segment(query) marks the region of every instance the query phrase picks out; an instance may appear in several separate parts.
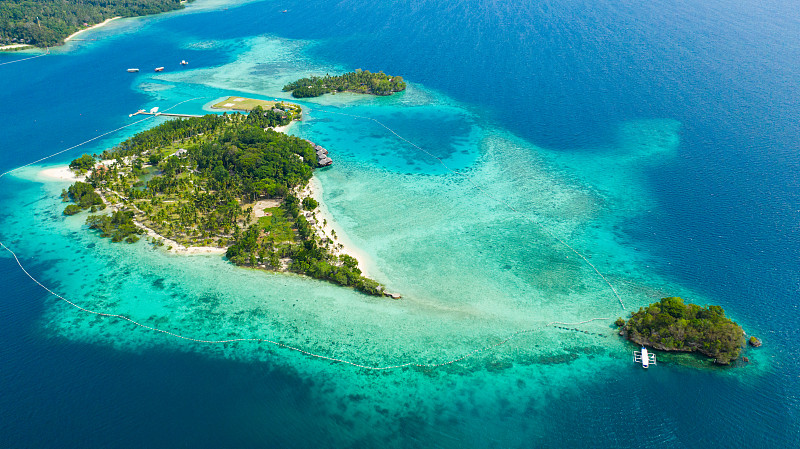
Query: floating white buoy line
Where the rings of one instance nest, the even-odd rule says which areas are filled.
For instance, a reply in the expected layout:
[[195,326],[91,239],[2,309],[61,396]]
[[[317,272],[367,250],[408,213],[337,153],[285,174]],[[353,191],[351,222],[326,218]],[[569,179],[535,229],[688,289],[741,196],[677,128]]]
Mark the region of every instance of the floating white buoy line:
[[[23,265],[16,253],[0,240],[0,247],[10,253],[21,270],[34,282],[50,294],[82,312],[125,321],[147,330],[163,334],[175,338],[196,343],[213,344],[220,344],[242,342],[266,343],[303,354],[312,357],[369,370],[382,371],[408,367],[435,368],[453,364],[506,344],[518,336],[535,332],[556,325],[575,326],[599,320],[611,320],[606,317],[591,318],[583,321],[571,323],[566,322],[552,321],[537,327],[514,332],[499,342],[472,350],[456,358],[437,363],[420,363],[412,362],[383,366],[373,366],[315,353],[266,338],[241,338],[217,340],[195,338],[141,323],[124,315],[87,309],[50,289],[32,275]],[[69,151],[113,133],[156,117],[153,115],[101,134],[78,144],[2,173],[0,178],[19,169],[38,163]],[[454,173],[459,174],[448,167],[438,157],[434,156],[401,136],[380,122],[372,118],[360,117],[365,119],[372,120],[379,124],[400,138],[439,161],[449,170]],[[608,284],[616,295],[616,290],[604,276],[585,258],[573,248],[557,237],[552,236],[584,259]],[[493,197],[468,178],[462,174],[471,183],[488,197],[504,204],[516,213],[521,213],[505,202]],[[178,105],[204,97],[196,97],[178,103],[163,111],[167,112]],[[617,295],[621,305],[621,298]]]

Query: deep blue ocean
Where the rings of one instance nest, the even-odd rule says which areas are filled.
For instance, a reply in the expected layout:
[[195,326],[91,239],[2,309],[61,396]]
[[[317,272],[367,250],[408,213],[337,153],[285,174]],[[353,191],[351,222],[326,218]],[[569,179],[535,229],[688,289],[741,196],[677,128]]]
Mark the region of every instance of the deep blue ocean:
[[[127,115],[155,98],[132,85],[126,66],[155,67],[163,60],[189,60],[191,69],[213,68],[233,63],[250,38],[268,36],[288,42],[307,42],[301,57],[321,66],[383,70],[458,102],[480,125],[498,127],[539,149],[534,155],[571,183],[592,183],[585,161],[603,161],[613,171],[618,124],[639,120],[671,120],[679,123],[677,156],[642,164],[639,181],[627,195],[650,197],[647,213],[636,213],[614,225],[626,246],[646,254],[639,262],[663,280],[711,299],[765,342],[759,370],[704,368],[664,363],[645,372],[632,366],[590,374],[577,388],[557,390],[541,408],[516,407],[523,397],[496,398],[480,413],[457,413],[447,389],[408,391],[430,414],[390,416],[393,431],[357,432],[359,414],[343,418],[319,412],[321,396],[314,387],[336,379],[313,378],[266,359],[251,362],[158,345],[161,337],[139,351],[73,338],[42,324],[53,301],[6,253],[0,256],[0,448],[147,447],[159,448],[348,447],[800,447],[800,365],[797,361],[800,318],[800,11],[795,2],[701,0],[488,2],[467,0],[372,2],[360,0],[285,0],[225,6],[128,21],[66,51],[0,67],[0,100],[4,106],[0,139],[0,173],[25,164],[131,122]],[[13,247],[25,229],[11,231],[13,207],[34,207],[48,199],[38,185],[7,177],[0,180],[0,238]],[[62,282],[47,271],[60,262],[31,254],[20,254],[27,269],[57,291]],[[413,139],[435,147],[437,127],[429,123],[405,129]],[[220,94],[212,84],[177,88],[203,96]],[[190,113],[209,101],[205,98],[180,105],[175,111]],[[96,151],[125,137],[114,135],[81,150]],[[186,47],[185,41],[220,41],[225,45]],[[24,53],[0,54],[0,63],[31,56]],[[78,149],[50,161],[63,163],[81,154]],[[352,152],[349,163],[358,164],[373,157]],[[456,133],[466,133],[464,125],[441,125]],[[381,403],[375,389],[363,401]],[[387,410],[376,404],[368,414],[379,416]],[[429,380],[446,386],[446,374]]]

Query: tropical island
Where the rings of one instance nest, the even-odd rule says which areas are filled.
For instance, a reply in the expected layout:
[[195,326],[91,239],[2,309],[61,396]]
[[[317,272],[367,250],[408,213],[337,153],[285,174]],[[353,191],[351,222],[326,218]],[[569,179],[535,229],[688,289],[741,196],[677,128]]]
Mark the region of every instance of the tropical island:
[[180,0],[90,0],[84,1],[68,0],[60,1],[38,0],[0,0],[0,46],[9,45],[29,45],[39,47],[57,46],[64,43],[64,39],[74,33],[116,17],[133,17],[154,14],[183,8],[185,2]]
[[323,157],[311,142],[275,131],[272,127],[287,125],[291,120],[288,115],[272,114],[257,105],[246,115],[238,113],[170,120],[133,136],[99,156],[99,164],[92,155],[83,155],[69,165],[80,175],[90,166],[85,182],[78,181],[62,193],[63,198],[74,203],[67,206],[63,214],[73,215],[87,209],[94,213],[107,207],[112,212],[87,216],[87,225],[112,241],[134,243],[146,232],[152,244],[212,249],[224,254],[234,265],[301,274],[349,287],[370,295],[389,296],[378,282],[363,276],[355,258],[343,252],[334,230],[326,234],[316,215],[319,204],[306,190],[310,180]]
[[714,359],[714,363],[725,365],[736,359],[745,343],[745,334],[741,326],[726,317],[723,309],[719,306],[711,305],[704,307],[693,304],[685,304],[681,297],[666,297],[632,314],[627,322],[622,318],[618,318],[615,324],[621,328],[620,334],[637,344],[665,351],[698,352]]
[[384,96],[405,90],[406,85],[401,76],[389,76],[382,72],[374,73],[358,69],[355,71],[336,76],[331,76],[327,74],[323,77],[312,76],[300,79],[283,87],[284,92],[291,91],[294,98],[317,97],[327,93],[346,92]]

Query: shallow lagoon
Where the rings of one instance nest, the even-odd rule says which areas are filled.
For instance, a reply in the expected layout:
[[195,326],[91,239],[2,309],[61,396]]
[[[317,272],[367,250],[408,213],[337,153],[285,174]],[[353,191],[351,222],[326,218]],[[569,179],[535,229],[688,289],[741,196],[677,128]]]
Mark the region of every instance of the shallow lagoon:
[[[1,180],[4,190],[3,238],[41,280],[67,298],[93,310],[123,314],[147,325],[201,340],[267,339],[317,354],[375,367],[442,364],[516,336],[506,343],[442,367],[412,367],[375,371],[312,357],[266,342],[196,343],[148,331],[119,320],[87,314],[45,295],[39,296],[43,309],[27,330],[34,340],[87,352],[108,348],[128,359],[116,363],[148,365],[175,357],[175,374],[156,375],[141,386],[142,395],[165,377],[188,386],[187,396],[176,395],[176,410],[186,414],[190,395],[206,396],[200,365],[215,377],[238,376],[258,395],[224,386],[244,406],[238,407],[214,395],[205,408],[215,418],[224,408],[227,440],[161,436],[161,441],[250,445],[266,441],[299,448],[314,443],[331,446],[387,444],[397,446],[524,446],[556,440],[574,446],[608,428],[599,445],[700,445],[707,437],[691,429],[691,420],[712,414],[716,403],[734,393],[737,405],[762,396],[779,352],[765,347],[748,367],[737,371],[684,368],[669,356],[659,368],[646,373],[630,369],[630,346],[616,338],[610,322],[624,313],[620,301],[630,310],[668,294],[678,294],[702,303],[717,300],[654,269],[665,262],[627,232],[633,221],[664,213],[650,184],[653,173],[679,160],[683,125],[676,119],[628,119],[612,125],[602,145],[590,142],[572,151],[536,145],[505,128],[476,105],[460,102],[421,84],[412,84],[407,92],[383,99],[339,95],[303,102],[307,119],[291,131],[325,145],[333,153],[335,167],[317,172],[328,208],[352,241],[368,254],[380,280],[405,296],[402,301],[378,300],[313,280],[235,268],[216,256],[172,256],[145,244],[114,246],[83,231],[82,217],[62,218],[58,194],[65,185],[35,182],[38,165]],[[193,99],[175,109],[190,114],[227,92],[283,99],[282,82],[315,71],[346,69],[313,56],[320,43],[267,36],[207,37],[196,26],[216,14],[158,19],[136,32],[138,42],[157,42],[176,54],[194,50],[188,70],[161,74],[143,73],[127,79],[133,92],[116,114]],[[107,58],[110,45],[126,47],[134,37],[115,36],[110,29],[110,41],[79,49],[77,57],[93,60],[95,51]],[[644,439],[628,439],[639,418],[657,410],[666,418]],[[767,429],[779,430],[783,422],[767,401],[757,407]],[[97,152],[152,122],[146,122],[81,150]],[[569,247],[584,255],[619,291],[619,301],[604,280]],[[156,37],[166,26],[185,29],[164,43]],[[42,155],[64,148],[57,140],[44,138]],[[700,402],[673,392],[677,386],[704,394]],[[743,410],[719,417],[722,423],[751,414]],[[575,323],[598,317],[609,318],[576,325],[546,325],[554,321]],[[107,111],[104,103],[85,106],[88,110]],[[631,398],[630,385],[639,385],[642,393]],[[80,139],[96,135],[81,127]],[[372,118],[408,140],[402,141]],[[132,416],[144,414],[133,405]]]

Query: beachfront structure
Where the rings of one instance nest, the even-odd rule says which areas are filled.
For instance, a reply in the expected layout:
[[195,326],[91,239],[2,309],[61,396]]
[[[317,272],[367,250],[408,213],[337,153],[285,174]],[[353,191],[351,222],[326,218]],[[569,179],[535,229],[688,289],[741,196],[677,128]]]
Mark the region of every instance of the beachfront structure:
[[312,146],[316,152],[318,163],[322,167],[331,165],[333,163],[332,159],[328,155],[328,150],[321,146],[314,143],[309,140],[307,140]]

